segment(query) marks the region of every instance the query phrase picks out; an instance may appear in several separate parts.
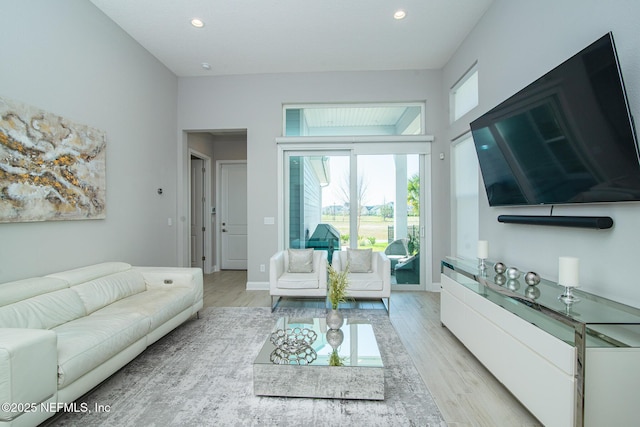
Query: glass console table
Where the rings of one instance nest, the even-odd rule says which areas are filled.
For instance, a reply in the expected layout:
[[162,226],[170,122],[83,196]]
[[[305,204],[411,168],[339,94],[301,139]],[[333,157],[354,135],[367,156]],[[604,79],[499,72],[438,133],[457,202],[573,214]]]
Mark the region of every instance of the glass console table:
[[[577,289],[573,292],[581,300],[568,305],[558,298],[565,288],[543,278],[535,287],[525,283],[523,270],[519,279],[510,280],[505,275],[495,274],[493,263],[488,263],[486,270],[479,270],[476,260],[448,258],[441,262],[443,291],[442,298],[442,321],[474,354],[479,351],[481,362],[491,365],[493,356],[488,351],[484,361],[482,346],[474,347],[473,339],[467,329],[475,328],[476,334],[485,332],[460,320],[460,316],[474,316],[478,319],[488,319],[487,323],[504,329],[505,334],[527,347],[542,360],[557,364],[560,369],[564,367],[568,380],[572,381],[574,406],[569,417],[575,426],[592,425],[624,425],[627,420],[636,420],[640,412],[632,397],[640,388],[640,310]],[[569,354],[576,359],[565,365],[561,355],[555,363],[552,357],[547,357],[544,351],[553,346],[558,348],[548,354]],[[506,379],[500,379],[509,389],[510,371],[498,365],[495,370]],[[491,307],[498,306],[515,316],[505,322],[503,315]],[[541,418],[518,394],[513,392],[537,417]],[[543,335],[536,338],[540,331],[556,340],[551,342]],[[513,325],[523,320],[524,330]],[[545,393],[541,388],[533,393]],[[526,389],[521,395],[527,396]],[[517,379],[513,383],[518,388]]]

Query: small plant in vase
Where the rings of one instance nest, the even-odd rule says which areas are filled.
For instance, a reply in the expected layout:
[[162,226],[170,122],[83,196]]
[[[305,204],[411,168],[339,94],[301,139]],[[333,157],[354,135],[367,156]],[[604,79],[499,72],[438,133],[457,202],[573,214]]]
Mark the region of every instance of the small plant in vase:
[[326,338],[327,342],[333,349],[329,357],[329,366],[343,366],[346,357],[340,357],[338,350],[344,339],[344,332],[340,329],[329,329],[326,333]]
[[348,267],[342,271],[336,271],[331,265],[328,268],[329,277],[328,282],[328,298],[331,304],[332,310],[327,315],[327,325],[329,329],[338,329],[342,326],[344,319],[338,309],[340,303],[343,303],[347,301],[348,278]]
[[330,355],[329,360],[329,366],[343,366],[344,364],[344,360],[345,358],[340,357],[337,349],[334,349]]

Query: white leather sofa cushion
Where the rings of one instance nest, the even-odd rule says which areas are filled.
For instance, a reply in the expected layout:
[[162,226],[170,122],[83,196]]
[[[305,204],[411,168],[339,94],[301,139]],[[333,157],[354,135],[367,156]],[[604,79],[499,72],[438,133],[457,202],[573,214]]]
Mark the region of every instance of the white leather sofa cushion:
[[383,287],[383,282],[380,278],[380,275],[376,273],[351,273],[349,276],[349,291],[358,291],[362,290],[369,291],[381,291]]
[[277,287],[284,289],[319,289],[319,284],[318,275],[316,272],[306,273],[291,273],[285,272],[277,279]]
[[77,285],[70,288],[77,293],[84,304],[88,315],[114,302],[146,290],[144,279],[141,273],[133,270],[129,270],[102,277]]
[[44,294],[1,307],[0,308],[0,327],[15,328],[51,329],[64,323],[77,319],[86,315],[85,307],[77,293],[69,289],[63,289],[57,291]]
[[119,262],[108,262],[56,273],[45,276],[46,277],[56,278],[66,281],[71,286],[86,282],[97,278],[124,271],[126,271],[132,268],[130,264]]
[[[0,332],[0,402],[40,403],[55,398],[57,389],[56,384],[56,334],[52,331],[3,328]],[[5,425],[3,421],[19,416],[16,420],[16,425],[24,425],[28,422],[39,423],[51,415],[49,414],[30,416],[19,411],[9,412],[3,407],[0,411],[0,425]],[[40,408],[29,408],[37,410]]]
[[181,312],[192,306],[195,292],[193,288],[180,287],[176,287],[172,289],[153,289],[137,294],[116,302],[94,313],[105,315],[135,311],[142,313],[148,316],[150,320],[150,329],[154,330]]
[[38,277],[0,284],[0,306],[4,306],[10,304],[42,294],[66,288],[68,287],[68,283],[62,279]]
[[147,288],[173,288],[178,287],[201,288],[200,280],[202,279],[202,275],[193,274],[197,268],[154,267],[140,267],[136,266],[131,269],[139,272],[143,275]]
[[146,315],[136,312],[124,312],[105,315],[94,313],[59,326],[53,329],[58,334],[58,387],[61,389],[144,337],[149,332],[150,320]]
[[132,267],[133,270],[140,272],[143,276],[148,290],[158,289],[169,290],[180,288],[187,288],[191,290],[193,298],[192,304],[197,310],[202,308],[203,300],[203,286],[202,282],[203,278],[201,273],[196,273],[197,268],[152,267],[137,267]]

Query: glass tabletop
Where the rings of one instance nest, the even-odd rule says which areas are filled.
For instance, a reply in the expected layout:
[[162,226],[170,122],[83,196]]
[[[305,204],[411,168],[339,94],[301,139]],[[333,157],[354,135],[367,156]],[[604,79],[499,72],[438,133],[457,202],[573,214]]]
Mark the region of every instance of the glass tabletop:
[[[557,297],[562,294],[564,288],[553,282],[542,278],[539,284],[534,287],[528,286],[524,280],[525,271],[521,271],[520,279],[514,280],[504,279],[504,274],[501,278],[494,271],[494,263],[489,262],[487,265],[486,274],[483,275],[474,261],[457,258],[449,258],[442,262],[455,271],[465,272],[477,279],[482,279],[497,288],[501,288],[510,295],[542,305],[547,308],[581,323],[592,324],[640,324],[640,310],[605,298],[600,297],[578,289],[574,290],[574,294],[580,298],[579,302],[568,305]],[[533,288],[538,288],[535,292]]]
[[[520,279],[509,279],[502,275],[495,274],[494,263],[489,262],[484,272],[479,269],[476,260],[449,257],[442,261],[442,271],[460,284],[568,343],[573,345],[575,337],[573,324],[582,324],[586,326],[586,347],[640,347],[640,310],[578,289],[573,293],[581,299],[577,302],[568,304],[557,298],[563,293],[564,287],[543,278],[537,286],[529,286],[524,280],[525,272],[521,271]],[[542,313],[553,313],[553,318]]]
[[374,332],[371,324],[363,320],[345,318],[343,326],[338,330],[331,330],[327,328],[325,318],[303,318],[283,317],[278,319],[271,333],[266,340],[254,363],[259,364],[274,364],[297,365],[363,367],[383,367],[382,359],[378,347]]

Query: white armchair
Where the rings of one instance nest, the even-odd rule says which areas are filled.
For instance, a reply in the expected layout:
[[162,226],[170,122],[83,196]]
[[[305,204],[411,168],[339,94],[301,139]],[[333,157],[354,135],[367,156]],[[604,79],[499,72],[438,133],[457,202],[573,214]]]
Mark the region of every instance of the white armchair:
[[[345,251],[337,251],[333,253],[332,267],[337,271],[341,271],[346,268],[349,263],[349,275],[348,273],[349,285],[347,292],[348,296],[355,299],[362,298],[378,299],[387,300],[387,312],[390,308],[391,281],[390,276],[390,259],[382,252],[374,252],[370,250],[357,250],[349,249]],[[362,258],[366,255],[369,259]]]
[[[289,250],[279,251],[270,258],[270,268],[269,272],[270,284],[271,306],[273,311],[281,297],[291,296],[296,297],[326,297],[327,293],[327,251],[310,249],[304,250],[299,250],[293,249]],[[298,258],[294,260],[290,259],[290,253],[297,258],[306,254],[312,253],[312,260],[308,261],[313,265],[306,265],[310,268],[305,268]]]

